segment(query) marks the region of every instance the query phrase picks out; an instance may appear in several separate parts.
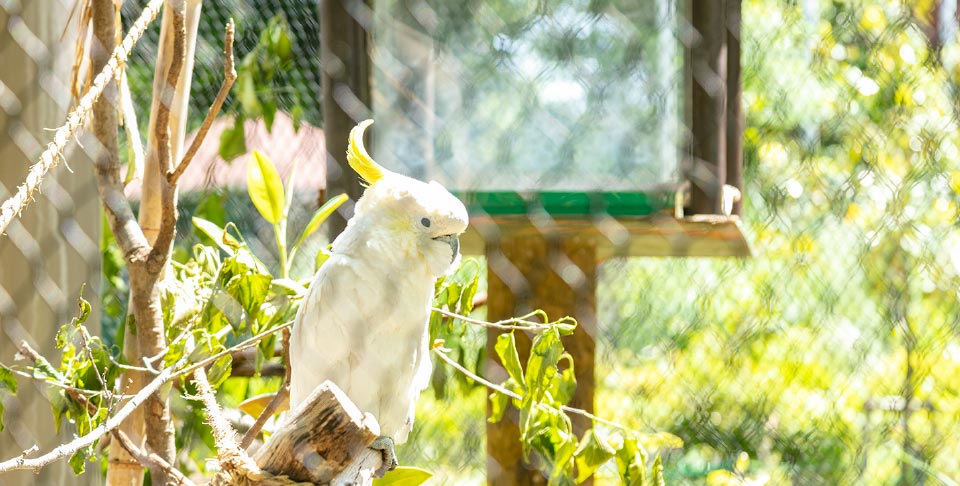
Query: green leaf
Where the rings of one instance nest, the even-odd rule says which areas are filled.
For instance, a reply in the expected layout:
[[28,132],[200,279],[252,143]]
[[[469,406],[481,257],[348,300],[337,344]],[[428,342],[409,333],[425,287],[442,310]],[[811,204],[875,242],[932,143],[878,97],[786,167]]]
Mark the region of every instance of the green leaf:
[[0,390],[4,390],[9,392],[12,394],[17,394],[17,382],[12,371],[4,366],[0,366]]
[[558,330],[553,327],[536,336],[533,342],[525,374],[525,384],[531,391],[524,398],[534,401],[540,401],[549,387],[554,375],[557,371],[557,362],[563,351]]
[[230,375],[232,371],[232,359],[231,355],[227,354],[215,360],[209,371],[209,381],[211,386],[215,389],[219,387]]
[[284,206],[285,198],[283,186],[275,165],[266,155],[257,150],[253,150],[253,158],[249,161],[247,179],[249,196],[260,214],[270,223],[276,225],[284,218]]
[[423,469],[412,467],[403,467],[401,466],[389,472],[382,478],[376,478],[373,482],[373,486],[417,486],[425,482],[432,477],[432,473]]
[[330,215],[348,199],[347,194],[341,194],[325,202],[313,215],[296,242],[292,248],[298,248],[306,238],[315,232]]
[[262,106],[257,95],[256,84],[253,78],[252,71],[241,69],[238,76],[237,83],[237,92],[245,117],[256,118],[262,115]]
[[315,258],[315,266],[314,271],[318,270],[333,254],[327,249],[321,249],[317,254]]
[[615,452],[607,443],[597,436],[592,427],[584,435],[575,453],[575,461],[577,469],[577,475],[576,482],[580,483],[584,481],[596,471],[602,465],[615,456]]
[[565,360],[569,364],[566,368],[555,374],[551,380],[549,388],[550,393],[556,402],[563,404],[567,403],[573,398],[577,385],[575,376],[574,363],[571,355],[567,353],[563,353],[560,359]]
[[69,463],[75,475],[81,475],[85,470],[85,466],[87,459],[91,456],[93,449],[92,447],[86,447],[79,450],[70,457]]
[[78,315],[73,321],[73,325],[79,325],[85,323],[89,316],[91,311],[91,306],[89,302],[82,297],[83,288],[82,286],[80,291],[81,295],[78,299],[78,303],[79,311]]
[[616,460],[618,472],[621,480],[621,484],[628,486],[644,486],[645,480],[645,459],[636,439],[631,437],[624,438],[622,447],[616,452]]
[[244,122],[244,117],[237,115],[233,127],[227,128],[222,131],[219,142],[218,154],[224,160],[228,162],[247,152],[247,148],[245,143]]
[[510,403],[511,398],[499,392],[494,392],[490,394],[489,398],[491,402],[491,415],[487,421],[491,423],[497,423],[502,419]]
[[514,333],[512,331],[508,333],[500,334],[497,338],[495,349],[509,376],[516,382],[522,386],[526,386],[516,344]]
[[661,457],[658,453],[651,467],[651,481],[654,486],[665,486],[665,479],[663,475],[663,467]]
[[219,226],[212,222],[199,217],[194,216],[192,219],[193,224],[198,230],[209,238],[228,254],[233,254],[238,247],[242,246],[241,243]]
[[277,294],[292,296],[301,296],[306,295],[308,289],[296,281],[291,279],[282,279],[274,279],[271,283],[271,289]]
[[293,126],[295,133],[299,131],[300,127],[302,126],[302,122],[304,114],[304,109],[299,103],[290,110],[290,114],[292,121]]
[[270,97],[262,101],[262,114],[264,122],[268,133],[272,133],[272,128],[277,110],[277,103]]

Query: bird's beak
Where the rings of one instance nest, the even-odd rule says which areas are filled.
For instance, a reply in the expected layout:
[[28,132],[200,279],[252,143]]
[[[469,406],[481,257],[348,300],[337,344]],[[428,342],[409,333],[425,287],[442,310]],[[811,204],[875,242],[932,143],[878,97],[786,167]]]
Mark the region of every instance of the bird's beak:
[[446,235],[435,237],[432,240],[444,242],[450,245],[452,251],[451,262],[455,261],[459,253],[459,235],[453,234],[449,235]]

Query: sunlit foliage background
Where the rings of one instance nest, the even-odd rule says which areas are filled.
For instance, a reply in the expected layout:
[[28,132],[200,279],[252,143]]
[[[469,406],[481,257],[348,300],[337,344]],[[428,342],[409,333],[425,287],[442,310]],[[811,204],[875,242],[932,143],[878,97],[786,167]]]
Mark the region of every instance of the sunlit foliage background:
[[[663,449],[668,484],[953,484],[960,479],[960,316],[957,301],[960,266],[960,235],[956,224],[960,174],[957,86],[960,81],[960,52],[955,29],[938,32],[933,23],[934,1],[744,0],[742,34],[745,176],[744,229],[756,255],[744,260],[678,259],[619,259],[604,263],[598,298],[598,413],[641,430],[671,432],[684,440],[683,449]],[[400,449],[401,462],[434,470],[437,484],[475,484],[484,480],[484,390],[452,374],[435,377],[433,390],[424,393],[411,443]],[[318,107],[302,91],[269,95],[274,109],[301,111],[308,122],[321,123]],[[228,405],[265,388],[259,379],[226,382],[222,391]],[[462,353],[473,366],[482,343],[481,331],[467,330]],[[291,21],[293,45],[316,34],[316,26]],[[291,79],[313,70],[299,55]],[[276,12],[266,9],[248,17],[265,23]],[[601,469],[600,482],[615,482],[615,469]],[[619,2],[588,2],[599,10]],[[224,205],[242,204],[242,198],[226,198]],[[252,47],[258,39],[248,33],[245,38]]]
[[[960,346],[957,295],[960,267],[960,236],[955,225],[960,184],[956,89],[960,76],[960,49],[953,37],[937,52],[928,38],[930,2],[788,2],[744,1],[743,20],[746,198],[743,219],[756,256],[745,260],[674,259],[613,260],[604,264],[599,298],[598,412],[642,430],[665,430],[682,437],[686,446],[665,456],[668,482],[679,484],[725,484],[736,479],[771,484],[935,484],[960,479]],[[445,417],[418,429],[419,461],[460,466],[465,453],[477,459],[452,477],[477,478],[485,457],[480,444],[460,444],[461,430],[476,431],[482,426],[481,394],[450,402],[424,401],[422,417]],[[446,414],[462,412],[473,419],[450,423]],[[750,459],[739,467],[734,464],[743,451]],[[428,444],[446,444],[440,451]]]

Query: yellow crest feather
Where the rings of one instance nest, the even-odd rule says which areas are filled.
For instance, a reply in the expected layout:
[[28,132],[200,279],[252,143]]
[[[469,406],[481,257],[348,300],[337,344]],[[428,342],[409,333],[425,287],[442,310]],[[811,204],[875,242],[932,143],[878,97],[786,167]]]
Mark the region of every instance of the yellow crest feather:
[[389,172],[373,160],[367,152],[363,143],[363,135],[367,127],[373,123],[373,120],[369,119],[361,122],[351,130],[347,152],[347,160],[349,164],[366,183],[372,184],[383,178],[384,173]]

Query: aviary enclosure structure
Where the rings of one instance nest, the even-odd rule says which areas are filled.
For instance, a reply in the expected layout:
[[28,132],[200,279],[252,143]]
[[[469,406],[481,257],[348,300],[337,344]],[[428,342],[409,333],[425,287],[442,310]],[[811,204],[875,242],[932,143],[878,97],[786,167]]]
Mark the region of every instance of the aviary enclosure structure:
[[[662,479],[668,484],[957,484],[960,342],[958,331],[958,82],[957,2],[948,1],[571,1],[194,1],[149,3],[184,9],[184,76],[163,69],[177,48],[168,12],[148,27],[122,66],[124,77],[61,150],[22,213],[0,234],[0,356],[4,411],[0,457],[31,459],[96,429],[144,383],[126,377],[195,372],[200,361],[212,391],[194,377],[161,382],[169,401],[144,408],[172,415],[175,431],[158,442],[128,444],[113,432],[38,471],[4,473],[3,482],[54,484],[140,481],[147,465],[152,479],[204,481],[214,476],[214,457],[226,472],[260,468],[223,440],[213,430],[275,430],[275,422],[255,423],[284,381],[282,334],[307,278],[322,261],[326,244],[342,227],[362,189],[344,162],[348,133],[361,119],[374,118],[366,146],[382,165],[417,178],[437,180],[458,194],[471,211],[471,228],[460,240],[468,262],[440,284],[432,326],[435,366],[410,442],[398,447],[401,463],[433,473],[428,484],[648,483]],[[112,26],[102,46],[135,30],[148,2],[91,2],[87,11],[67,1],[0,1],[0,195],[11,197],[67,117],[110,52],[76,39]],[[166,276],[130,260],[129,244],[115,238],[118,188],[149,234],[152,194],[169,202],[170,192],[149,189],[150,159],[165,160],[162,125],[170,123],[169,160],[179,162],[195,140],[204,140],[176,184],[180,216]],[[138,271],[161,275],[162,358],[125,355],[132,331],[146,345],[132,319]],[[197,133],[224,83],[224,26],[233,18],[237,79],[205,138]],[[161,83],[180,82],[179,95],[163,116]],[[112,149],[97,116],[122,122]],[[81,286],[91,308],[85,322],[73,322]],[[569,333],[567,314],[579,322],[560,348],[549,336]],[[38,368],[33,351],[51,360],[51,369]],[[286,202],[265,211],[271,191]],[[154,452],[173,469],[133,452]],[[547,313],[498,324],[538,309]],[[102,169],[110,152],[119,166]]]

